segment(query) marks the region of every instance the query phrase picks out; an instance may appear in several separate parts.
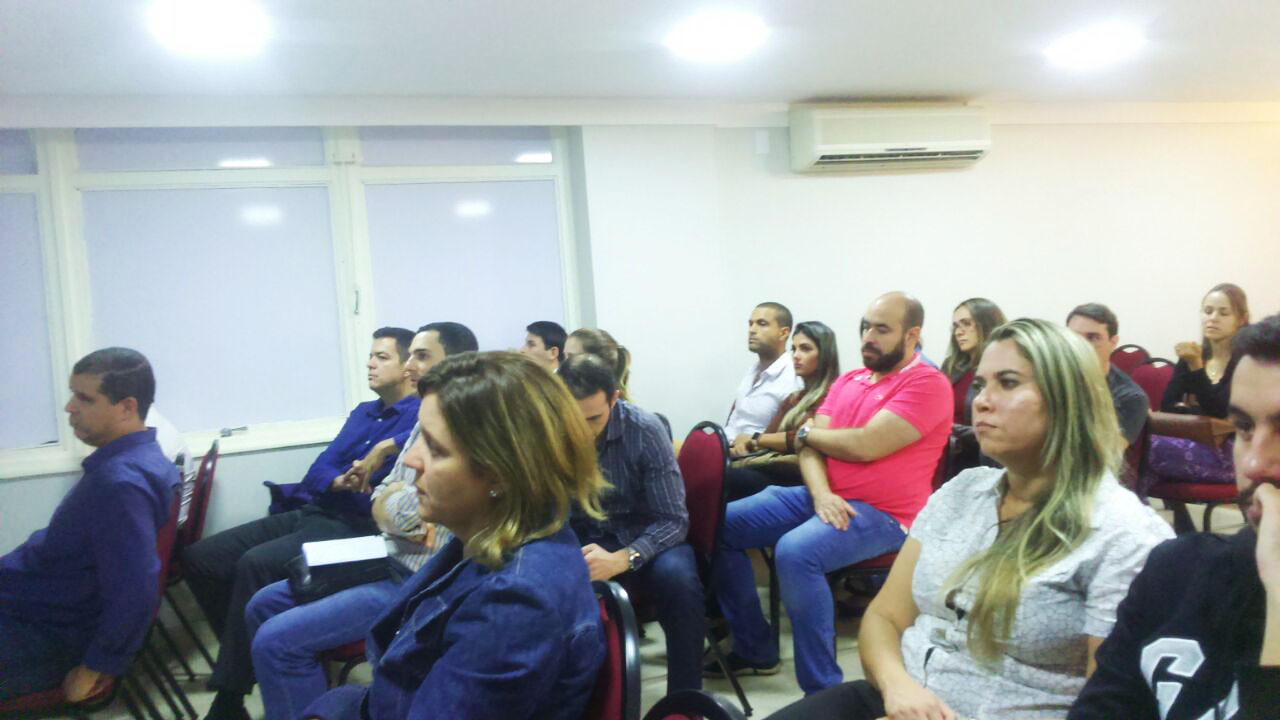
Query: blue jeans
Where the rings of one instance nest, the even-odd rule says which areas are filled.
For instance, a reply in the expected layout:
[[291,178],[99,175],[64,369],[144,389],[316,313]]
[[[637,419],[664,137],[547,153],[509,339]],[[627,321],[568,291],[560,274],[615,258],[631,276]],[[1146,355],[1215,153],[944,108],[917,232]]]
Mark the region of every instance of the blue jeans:
[[69,671],[82,662],[88,643],[87,633],[66,631],[29,623],[0,613],[0,700],[9,699],[59,686]]
[[270,584],[256,593],[247,606],[245,619],[252,643],[251,648],[254,671],[261,689],[265,717],[275,720],[295,720],[309,704],[327,691],[327,680],[318,656],[321,652],[365,638],[376,619],[393,602],[402,581],[391,579],[350,588],[307,604],[297,604],[285,581]]
[[797,681],[806,695],[842,682],[842,674],[835,657],[834,602],[825,578],[825,573],[898,549],[907,537],[896,519],[860,501],[847,501],[858,515],[850,518],[848,530],[840,531],[816,517],[807,487],[769,487],[760,493],[729,504],[711,581],[733,636],[733,653],[756,664],[776,664],[780,653],[759,602],[747,549],[774,546],[781,599],[792,625]]

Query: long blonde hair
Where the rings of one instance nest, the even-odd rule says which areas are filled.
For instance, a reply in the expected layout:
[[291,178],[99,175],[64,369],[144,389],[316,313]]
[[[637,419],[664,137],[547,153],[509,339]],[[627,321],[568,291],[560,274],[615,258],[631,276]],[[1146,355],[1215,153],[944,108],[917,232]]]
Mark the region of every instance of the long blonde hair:
[[796,325],[791,336],[793,347],[797,336],[802,334],[812,340],[818,351],[818,360],[817,367],[812,375],[804,379],[802,394],[798,402],[783,417],[780,421],[778,429],[784,432],[798,428],[811,412],[816,412],[820,403],[825,397],[832,383],[838,378],[840,373],[837,343],[834,331],[822,322],[816,321],[806,321]]
[[1113,402],[1095,353],[1083,340],[1063,327],[1042,320],[1018,319],[994,329],[987,345],[1004,340],[1013,340],[1020,354],[1031,364],[1047,415],[1046,430],[1040,452],[1040,470],[1053,478],[1048,490],[1023,513],[1009,522],[989,549],[965,561],[942,586],[944,598],[976,576],[980,581],[968,620],[967,636],[970,653],[983,664],[995,664],[1009,638],[1025,581],[1076,549],[1089,535],[1093,496],[1104,476],[1118,472],[1123,446]]
[[464,459],[475,473],[498,484],[501,489],[494,503],[494,520],[471,538],[464,548],[465,555],[490,568],[499,568],[513,550],[530,541],[557,533],[566,521],[572,504],[577,503],[588,516],[603,519],[599,496],[607,486],[599,470],[593,435],[576,403],[562,383],[531,360],[519,354],[505,352],[463,353],[445,358],[418,382],[421,396],[435,395],[444,420]]

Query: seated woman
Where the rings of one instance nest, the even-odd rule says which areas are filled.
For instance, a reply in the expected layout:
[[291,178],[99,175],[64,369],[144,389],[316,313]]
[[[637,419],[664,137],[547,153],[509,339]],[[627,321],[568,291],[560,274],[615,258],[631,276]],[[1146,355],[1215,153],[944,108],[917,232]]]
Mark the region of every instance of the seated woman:
[[1005,318],[999,307],[989,300],[975,297],[963,301],[954,309],[951,328],[952,334],[947,354],[940,368],[951,382],[955,404],[954,415],[956,424],[969,425],[970,412],[968,393],[983,345],[990,334],[996,327],[1005,323]]
[[375,622],[365,642],[374,675],[370,688],[346,686],[330,691],[309,706],[301,717],[339,720],[536,718],[576,720],[582,716],[604,657],[604,637],[579,542],[565,522],[573,504],[600,518],[599,494],[605,485],[597,467],[593,436],[566,387],[531,361],[517,354],[493,352],[450,356],[419,381],[421,434],[405,461],[416,470],[422,520],[443,526],[455,536],[422,569],[404,583],[392,604]]
[[[1202,299],[1200,319],[1203,337],[1201,342],[1188,341],[1177,343],[1174,350],[1179,359],[1162,398],[1161,409],[1166,412],[1187,412],[1221,418],[1226,418],[1234,365],[1231,361],[1231,340],[1249,321],[1247,298],[1243,290],[1234,284],[1224,283],[1212,288]],[[1187,439],[1152,435],[1142,486],[1144,491],[1157,482],[1235,483],[1235,474],[1232,462],[1233,441],[1229,439],[1217,448]]]
[[1006,467],[968,469],[938,490],[918,516],[886,582],[864,615],[859,636],[860,655],[867,679],[825,689],[773,715],[775,719],[950,718],[1063,718],[1092,668],[1094,651],[1114,625],[1116,608],[1153,546],[1174,535],[1169,526],[1116,481],[1122,442],[1107,386],[1093,351],[1072,332],[1046,321],[1019,319],[994,330],[976,371],[973,418],[982,450]]
[[630,402],[627,386],[629,381],[631,360],[629,351],[618,343],[608,331],[591,328],[579,328],[567,336],[564,349],[565,360],[577,354],[594,354],[603,359],[613,369],[621,399]]
[[792,350],[795,373],[803,381],[803,387],[785,398],[765,430],[754,435],[741,435],[734,439],[730,454],[735,457],[725,479],[728,486],[728,500],[732,501],[755,494],[769,485],[799,485],[802,481],[796,455],[795,432],[813,417],[825,398],[830,385],[840,376],[838,351],[835,333],[818,320],[798,323],[792,333]]

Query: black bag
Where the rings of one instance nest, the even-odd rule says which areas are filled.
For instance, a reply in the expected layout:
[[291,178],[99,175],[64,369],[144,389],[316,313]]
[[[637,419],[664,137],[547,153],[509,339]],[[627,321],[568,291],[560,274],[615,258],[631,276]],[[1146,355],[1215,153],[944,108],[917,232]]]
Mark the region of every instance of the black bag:
[[[309,566],[305,552],[286,563],[287,581],[295,600],[301,603],[311,602],[348,588],[392,578],[392,570],[389,558],[385,556],[336,562],[330,562]],[[353,540],[365,540],[365,538],[357,538]]]

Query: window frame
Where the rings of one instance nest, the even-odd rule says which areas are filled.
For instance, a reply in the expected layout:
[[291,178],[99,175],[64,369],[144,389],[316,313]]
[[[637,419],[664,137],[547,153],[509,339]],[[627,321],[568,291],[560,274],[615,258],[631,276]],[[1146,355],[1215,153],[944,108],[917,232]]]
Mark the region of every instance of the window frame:
[[[36,150],[36,175],[0,175],[0,191],[36,194],[53,378],[53,397],[60,413],[70,396],[65,379],[75,360],[92,351],[92,299],[84,230],[83,193],[88,191],[144,189],[149,190],[273,187],[325,187],[328,193],[333,257],[344,396],[348,408],[370,397],[364,374],[366,340],[376,328],[376,306],[365,190],[370,185],[540,179],[554,182],[565,319],[571,327],[580,324],[585,289],[580,281],[569,171],[567,131],[561,127],[550,127],[553,162],[536,164],[449,166],[363,166],[357,127],[323,127],[325,164],[316,167],[137,171],[82,171],[78,166],[74,129],[28,130]],[[344,416],[312,418],[252,425],[242,429],[183,428],[184,439],[193,452],[200,453],[218,438],[223,455],[328,443],[346,420]],[[93,449],[77,440],[65,421],[61,421],[56,445],[0,450],[0,478],[10,478],[75,471]]]

